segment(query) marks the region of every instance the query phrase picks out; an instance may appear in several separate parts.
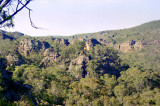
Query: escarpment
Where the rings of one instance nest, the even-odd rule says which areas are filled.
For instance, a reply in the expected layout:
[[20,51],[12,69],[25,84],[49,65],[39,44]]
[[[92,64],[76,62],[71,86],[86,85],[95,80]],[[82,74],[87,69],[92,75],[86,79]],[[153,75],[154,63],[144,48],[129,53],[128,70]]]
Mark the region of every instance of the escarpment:
[[139,50],[143,48],[143,46],[141,42],[139,41],[137,41],[137,42],[133,40],[130,40],[121,44],[117,45],[116,46],[115,48],[120,51],[125,53],[129,52],[133,52],[135,50]]
[[32,53],[30,52],[37,52],[42,49],[43,50],[44,50],[49,47],[49,46],[48,42],[42,42],[33,40],[23,39],[25,40],[21,40],[18,46],[18,51],[22,54],[24,54],[24,56],[28,56]]
[[13,56],[15,55],[10,55],[10,54],[6,57],[7,61],[7,64],[10,66],[18,65],[22,64],[22,60],[21,60],[17,57]]
[[60,56],[59,53],[54,51],[53,48],[49,48],[48,50],[47,48],[43,54],[44,58],[41,60],[40,65],[41,66],[48,67],[52,66],[54,62],[58,62],[59,60],[58,56],[59,57]]
[[85,43],[84,50],[90,50],[95,46],[99,44],[101,45],[101,43],[97,41],[97,40],[92,38],[92,39],[87,40]]
[[86,65],[89,61],[89,57],[87,56],[82,52],[78,57],[70,62],[69,69],[69,73],[75,77],[77,79],[84,78],[87,73],[86,70]]

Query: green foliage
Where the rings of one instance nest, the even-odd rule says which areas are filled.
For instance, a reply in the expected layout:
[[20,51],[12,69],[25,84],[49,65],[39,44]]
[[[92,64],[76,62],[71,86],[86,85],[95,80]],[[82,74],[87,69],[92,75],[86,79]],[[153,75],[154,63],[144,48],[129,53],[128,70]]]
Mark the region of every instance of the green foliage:
[[[89,50],[84,50],[85,41],[76,41],[72,44],[67,45],[60,43],[56,43],[53,39],[53,37],[46,37],[36,38],[24,36],[19,38],[18,34],[14,41],[8,38],[4,39],[4,36],[0,36],[2,43],[0,50],[3,56],[7,56],[8,53],[13,54],[25,61],[26,64],[23,64],[19,66],[7,67],[6,70],[13,72],[12,79],[16,81],[31,85],[33,87],[31,90],[39,105],[47,105],[86,106],[160,106],[160,74],[159,43],[154,40],[159,40],[159,21],[138,26],[133,28],[113,31],[105,31],[93,34],[86,34],[78,36],[84,39],[88,39],[94,37],[100,39],[107,40],[105,45],[97,45]],[[20,40],[25,38],[33,40],[37,42],[42,41],[48,42],[53,50],[49,56],[49,52],[45,57],[44,53],[45,49],[38,50],[40,49],[33,50],[29,56],[24,56],[23,54],[19,54],[15,49],[17,47]],[[131,53],[122,53],[115,50],[107,44],[114,43],[114,45],[120,44],[132,39],[135,41],[142,41],[145,45],[143,49],[135,51]],[[30,98],[24,97],[21,98],[21,101],[17,101],[13,103],[6,102],[5,104],[5,99],[0,101],[1,104],[9,105],[14,105],[12,104],[21,105],[30,105]],[[40,64],[44,59],[48,59],[46,62],[51,65],[47,67],[40,66]],[[0,70],[3,69],[6,63],[4,60],[0,58]],[[3,88],[0,84],[0,100],[4,96],[2,92]],[[55,53],[59,54],[57,57],[51,56]],[[71,38],[74,39],[78,39],[77,35]],[[2,80],[2,76],[0,73],[0,83]],[[9,32],[7,35],[13,37]],[[13,46],[14,48],[10,48]],[[57,58],[57,60],[53,59]]]

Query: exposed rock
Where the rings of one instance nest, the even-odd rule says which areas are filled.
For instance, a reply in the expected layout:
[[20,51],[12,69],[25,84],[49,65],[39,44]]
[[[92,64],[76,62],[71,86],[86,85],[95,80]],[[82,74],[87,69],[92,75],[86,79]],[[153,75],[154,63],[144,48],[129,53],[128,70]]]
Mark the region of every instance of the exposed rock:
[[69,68],[69,73],[70,73],[77,79],[81,79],[79,78],[85,77],[85,76],[87,73],[85,69],[86,68],[86,64],[87,64],[89,60],[89,56],[88,58],[84,53],[85,52],[82,52],[79,57],[78,57],[75,59],[71,61]]
[[55,42],[59,44],[65,44],[67,46],[70,44],[67,39],[61,39],[58,38],[54,39],[54,43]]
[[136,42],[132,40],[130,40],[126,42],[116,46],[117,47],[114,47],[120,51],[121,51],[125,53],[129,52],[133,52],[135,50],[142,49],[143,46],[141,42],[140,41]]
[[139,41],[137,42],[136,42],[134,46],[134,50],[138,50],[143,48],[143,46],[141,42]]
[[26,40],[21,40],[19,46],[18,47],[18,51],[24,53],[25,56],[29,55],[29,54],[34,48],[33,44],[34,46],[34,42],[31,40],[24,39]]
[[40,66],[49,67],[53,64],[52,63],[60,61],[59,60],[58,56],[59,57],[60,56],[59,53],[55,52],[54,51],[52,48],[48,48],[50,49],[46,49],[43,55],[44,55],[44,57],[41,62],[40,65]]
[[93,48],[95,46],[99,44],[101,45],[101,43],[97,41],[97,40],[92,38],[92,39],[87,40],[85,43],[84,50],[89,50]]
[[36,51],[42,49],[44,50],[45,49],[49,47],[49,44],[47,42],[43,42],[32,40],[24,39],[26,40],[21,40],[19,44],[18,49],[19,52],[25,54],[23,55],[28,56],[32,51]]
[[10,66],[16,65],[20,65],[22,62],[20,59],[14,56],[9,54],[6,58],[7,58],[7,64]]

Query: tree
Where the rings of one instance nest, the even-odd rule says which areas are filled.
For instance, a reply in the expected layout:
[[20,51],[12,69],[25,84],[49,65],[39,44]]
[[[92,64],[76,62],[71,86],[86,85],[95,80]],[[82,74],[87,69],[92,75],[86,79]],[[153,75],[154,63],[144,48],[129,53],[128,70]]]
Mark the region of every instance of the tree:
[[32,27],[36,28],[34,24],[32,22],[30,15],[31,9],[26,6],[33,0],[0,0],[0,27],[12,27],[14,26],[13,19],[15,15],[25,8],[26,9],[29,11],[29,17],[31,24]]

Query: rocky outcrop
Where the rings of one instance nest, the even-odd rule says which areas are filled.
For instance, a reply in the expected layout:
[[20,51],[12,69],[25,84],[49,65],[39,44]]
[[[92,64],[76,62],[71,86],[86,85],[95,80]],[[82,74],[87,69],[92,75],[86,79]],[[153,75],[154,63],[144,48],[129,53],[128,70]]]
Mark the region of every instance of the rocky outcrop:
[[101,45],[101,43],[97,41],[97,40],[92,38],[92,39],[87,40],[85,43],[84,50],[89,50],[93,48],[95,46],[99,44]]
[[58,62],[59,60],[59,58],[57,57],[61,56],[58,54],[60,53],[54,52],[55,51],[51,48],[48,49],[47,48],[43,54],[44,58],[42,60],[40,64],[40,66],[48,67],[53,66],[51,65],[55,62]]
[[132,51],[136,50],[142,49],[143,46],[141,42],[139,40],[138,42],[131,40],[130,40],[126,42],[116,46],[115,48],[120,51],[125,53],[130,52],[134,52]]
[[69,73],[75,77],[77,79],[84,78],[87,73],[85,69],[86,67],[86,65],[89,61],[89,57],[84,54],[84,52],[83,52],[78,56],[80,57],[75,58],[77,59],[72,60],[69,66]]
[[138,50],[143,48],[143,46],[141,42],[139,41],[137,42],[136,42],[134,46],[134,50]]
[[19,44],[18,49],[19,52],[25,54],[23,55],[27,56],[33,51],[37,51],[41,49],[43,49],[43,50],[49,47],[49,44],[46,42],[42,42],[33,40],[23,39],[25,40],[21,40]]
[[67,46],[70,44],[67,39],[62,39],[64,38],[61,39],[57,38],[53,40],[55,41],[54,42],[59,44],[63,44]]
[[7,63],[9,66],[20,65],[22,62],[23,61],[18,58],[14,56],[9,54],[6,58],[7,59]]

